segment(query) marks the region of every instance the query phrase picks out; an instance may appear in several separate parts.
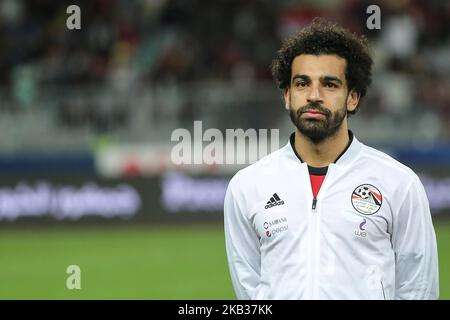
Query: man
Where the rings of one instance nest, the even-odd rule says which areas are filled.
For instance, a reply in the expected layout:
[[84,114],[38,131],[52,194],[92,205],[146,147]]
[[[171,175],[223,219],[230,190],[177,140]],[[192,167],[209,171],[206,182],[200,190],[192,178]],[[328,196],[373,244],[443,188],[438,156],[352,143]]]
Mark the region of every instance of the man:
[[224,203],[226,243],[228,259],[233,285],[239,299],[437,299],[439,294],[437,248],[428,202],[423,186],[414,172],[387,155],[363,144],[348,129],[347,116],[356,112],[370,82],[372,61],[365,39],[323,19],[315,19],[312,23],[283,44],[272,64],[272,72],[284,95],[285,105],[295,126],[295,130],[286,146],[237,173],[230,182]]

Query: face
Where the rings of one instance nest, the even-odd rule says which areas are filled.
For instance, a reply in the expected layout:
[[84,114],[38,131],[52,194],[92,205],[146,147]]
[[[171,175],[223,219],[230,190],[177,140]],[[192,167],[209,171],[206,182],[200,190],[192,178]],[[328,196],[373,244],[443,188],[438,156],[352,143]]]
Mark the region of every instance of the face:
[[353,91],[349,92],[345,76],[346,64],[346,60],[335,55],[300,55],[295,58],[292,63],[290,87],[284,91],[284,96],[286,105],[286,109],[290,112],[291,119],[299,131],[314,142],[319,142],[333,135],[339,130],[346,119],[347,111],[353,111],[357,106],[359,99],[358,94]]

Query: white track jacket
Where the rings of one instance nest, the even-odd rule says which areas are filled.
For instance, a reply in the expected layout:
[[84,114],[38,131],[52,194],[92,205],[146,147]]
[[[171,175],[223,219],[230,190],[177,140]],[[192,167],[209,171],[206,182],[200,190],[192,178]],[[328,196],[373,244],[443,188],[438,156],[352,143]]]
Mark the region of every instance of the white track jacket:
[[307,165],[297,157],[291,143],[237,173],[231,180],[227,190],[224,206],[224,217],[227,255],[233,285],[238,299],[437,299],[439,295],[437,246],[427,198],[422,183],[413,171],[387,155],[365,145],[354,138],[349,147],[336,163],[330,164],[324,182],[315,200],[313,197]]

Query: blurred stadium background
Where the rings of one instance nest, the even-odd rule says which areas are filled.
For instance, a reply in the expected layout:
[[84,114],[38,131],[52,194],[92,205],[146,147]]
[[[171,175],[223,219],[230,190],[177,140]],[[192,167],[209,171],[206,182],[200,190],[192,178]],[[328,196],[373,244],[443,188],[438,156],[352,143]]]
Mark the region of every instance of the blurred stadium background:
[[[333,0],[296,1],[116,0],[70,1],[31,0],[0,0],[0,299],[234,299],[226,262],[222,225],[222,204],[225,188],[236,167],[198,165],[178,167],[170,162],[171,134],[176,128],[192,129],[194,120],[203,120],[203,128],[280,129],[280,145],[284,144],[292,128],[269,70],[269,65],[282,39],[318,16],[327,17],[369,37],[376,59],[373,85],[359,113],[350,120],[351,127],[361,141],[387,152],[418,172],[427,190],[438,237],[442,299],[450,299],[450,87],[450,1],[390,0],[383,1]],[[66,7],[75,3],[81,7],[81,30],[70,31],[66,27]],[[375,3],[381,7],[381,30],[368,30],[366,7]],[[81,269],[81,290],[67,290],[68,265],[79,265]]]

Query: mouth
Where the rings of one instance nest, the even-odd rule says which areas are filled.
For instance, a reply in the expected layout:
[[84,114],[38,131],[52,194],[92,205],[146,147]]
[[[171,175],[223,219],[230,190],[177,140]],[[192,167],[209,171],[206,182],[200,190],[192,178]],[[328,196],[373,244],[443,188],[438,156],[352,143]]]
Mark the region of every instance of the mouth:
[[302,113],[302,117],[310,118],[314,118],[316,119],[318,118],[325,117],[325,114],[319,111],[315,110],[308,110]]

